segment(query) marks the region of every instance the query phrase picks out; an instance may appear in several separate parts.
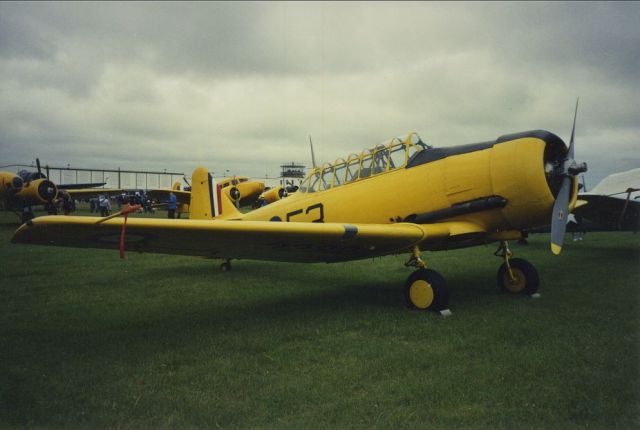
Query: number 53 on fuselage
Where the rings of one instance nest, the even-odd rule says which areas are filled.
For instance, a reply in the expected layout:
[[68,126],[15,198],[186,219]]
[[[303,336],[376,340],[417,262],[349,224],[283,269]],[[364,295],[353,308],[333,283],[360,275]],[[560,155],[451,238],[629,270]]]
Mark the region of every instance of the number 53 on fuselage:
[[[424,144],[415,133],[313,170],[295,194],[246,214],[239,212],[204,167],[193,172],[189,220],[128,219],[124,244],[128,250],[201,256],[224,259],[223,268],[230,269],[231,258],[301,262],[338,262],[406,252],[410,256],[407,265],[418,268],[405,282],[404,295],[409,308],[442,311],[448,308],[448,289],[442,276],[425,266],[420,251],[453,249],[495,242],[499,243],[497,254],[505,260],[498,272],[498,283],[504,291],[523,294],[535,294],[540,283],[536,269],[527,261],[512,257],[506,241],[521,238],[528,228],[549,224],[549,218],[565,218],[577,197],[576,171],[571,142],[569,149],[556,134],[540,130],[502,136],[495,141],[459,146],[434,148]],[[12,241],[20,243],[93,248],[117,248],[125,220],[118,218],[99,223],[100,217],[41,217],[21,226]],[[552,250],[558,254],[563,243],[552,239]]]

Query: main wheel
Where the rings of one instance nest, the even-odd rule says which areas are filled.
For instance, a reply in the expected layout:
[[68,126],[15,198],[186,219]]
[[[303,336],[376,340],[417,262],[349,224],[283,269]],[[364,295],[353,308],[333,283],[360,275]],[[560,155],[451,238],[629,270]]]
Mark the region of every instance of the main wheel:
[[449,290],[444,279],[438,272],[428,269],[419,269],[411,274],[405,283],[404,290],[404,296],[405,302],[408,308],[414,310],[427,311],[425,310],[440,311],[448,308],[449,296]]
[[220,265],[220,270],[224,272],[227,272],[232,270],[231,262],[230,261],[226,261]]
[[534,266],[524,259],[514,258],[509,261],[515,281],[511,279],[505,262],[500,267],[497,274],[497,282],[498,286],[501,290],[512,294],[529,295],[535,294],[538,290],[539,284],[539,278],[538,273]]

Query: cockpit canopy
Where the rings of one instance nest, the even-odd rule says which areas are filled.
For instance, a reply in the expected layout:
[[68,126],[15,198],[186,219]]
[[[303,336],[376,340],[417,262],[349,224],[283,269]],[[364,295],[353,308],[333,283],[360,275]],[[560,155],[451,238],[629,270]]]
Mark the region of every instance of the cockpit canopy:
[[407,135],[404,139],[396,138],[378,145],[373,148],[365,150],[359,154],[351,154],[345,159],[340,158],[331,164],[326,164],[310,171],[300,187],[298,192],[309,193],[325,190],[405,167],[407,163],[415,154],[430,147],[421,140],[416,132]]
[[219,181],[221,188],[225,188],[231,185],[237,185],[240,183],[247,182],[249,179],[246,177],[233,176],[235,177],[230,178],[226,178],[223,180]]

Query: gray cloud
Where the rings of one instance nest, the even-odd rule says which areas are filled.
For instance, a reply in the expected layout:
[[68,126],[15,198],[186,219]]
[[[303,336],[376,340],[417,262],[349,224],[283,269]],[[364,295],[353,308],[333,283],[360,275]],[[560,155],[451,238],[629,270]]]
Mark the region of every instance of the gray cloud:
[[416,129],[431,144],[448,145],[488,140],[506,133],[544,127],[568,140],[576,96],[582,97],[577,133],[579,153],[589,161],[594,181],[609,173],[640,164],[637,154],[640,113],[637,73],[640,54],[640,4],[633,2],[498,3],[342,2],[238,2],[170,3],[166,2],[42,3],[0,3],[0,156],[8,162],[26,162],[38,156],[52,164],[180,170],[189,172],[199,163],[213,170],[230,170],[255,176],[276,175],[281,161],[308,161],[308,134],[313,135],[318,157],[328,161]]

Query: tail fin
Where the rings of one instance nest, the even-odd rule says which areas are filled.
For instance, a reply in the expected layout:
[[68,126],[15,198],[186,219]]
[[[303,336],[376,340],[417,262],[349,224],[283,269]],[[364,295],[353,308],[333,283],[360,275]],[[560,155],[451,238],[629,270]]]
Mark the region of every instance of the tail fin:
[[176,190],[177,191],[181,190],[181,185],[179,181],[178,181],[174,182],[174,183],[172,187],[172,190]]
[[206,169],[202,167],[198,167],[192,174],[192,183],[190,209],[190,219],[234,219],[238,218],[242,215],[235,207],[230,199],[226,194],[221,192],[221,188],[213,179]]

